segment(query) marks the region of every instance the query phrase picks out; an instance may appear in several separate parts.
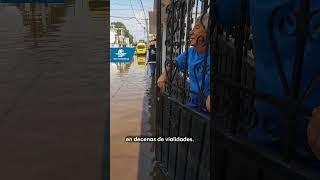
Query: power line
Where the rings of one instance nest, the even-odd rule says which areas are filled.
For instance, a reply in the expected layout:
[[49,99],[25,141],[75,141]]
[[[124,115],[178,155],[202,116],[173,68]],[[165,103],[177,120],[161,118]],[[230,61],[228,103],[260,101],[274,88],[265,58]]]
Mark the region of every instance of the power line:
[[117,2],[110,2],[111,7],[112,6],[116,5],[120,6],[124,6],[128,4],[124,3],[124,4]]
[[[124,3],[124,4],[117,2],[110,2],[110,9],[123,7],[127,7],[128,4]],[[144,8],[149,9],[153,8],[153,6],[151,5],[152,6],[147,6]]]
[[133,17],[127,17],[115,16],[111,16],[110,17],[119,19],[130,20],[135,18]]
[[143,4],[141,0],[140,0],[140,4],[142,8],[144,15],[145,19],[146,17],[145,10]]
[[136,17],[135,11],[134,11],[132,3],[132,0],[130,0],[130,2],[131,8],[135,18],[139,25],[143,28],[145,28],[142,24]]
[[[136,19],[136,17],[132,16],[111,16],[109,17],[118,18],[131,19]],[[149,20],[147,19],[140,19],[143,20]]]
[[145,30],[146,28],[146,33],[147,47],[149,45],[148,30],[148,24],[146,16],[144,7],[142,1],[143,0],[140,0],[140,4],[142,8],[144,14],[146,26]]
[[132,9],[122,9],[110,8],[111,11],[120,10],[118,11],[127,10],[128,11]]

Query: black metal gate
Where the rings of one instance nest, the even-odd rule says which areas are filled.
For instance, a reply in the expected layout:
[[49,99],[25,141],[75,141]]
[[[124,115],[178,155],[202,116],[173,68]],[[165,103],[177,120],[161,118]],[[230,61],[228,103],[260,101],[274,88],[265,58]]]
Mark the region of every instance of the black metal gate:
[[[192,0],[170,0],[165,6],[165,13],[161,12],[163,4],[159,0],[157,6],[157,48],[157,52],[164,52],[157,54],[157,67],[164,67],[162,68],[157,68],[157,78],[163,70],[167,75],[167,81],[164,93],[160,93],[158,88],[157,95],[157,136],[164,137],[185,137],[192,138],[194,142],[158,142],[156,145],[156,158],[161,168],[168,178],[173,179],[188,179],[193,180],[197,179],[206,180],[210,180],[210,117],[205,109],[205,99],[210,91],[204,84],[205,78],[210,82],[208,59],[201,63],[194,66],[191,70],[188,70],[188,61],[185,62],[185,69],[178,71],[176,57],[185,51],[187,60],[190,46],[189,37],[188,33],[191,31],[195,21],[208,11],[208,1]],[[197,75],[203,75],[202,82],[197,81],[197,92],[190,91],[190,83],[189,76],[191,72]],[[190,96],[197,96],[199,100],[197,108],[191,108],[188,104]],[[210,32],[207,25],[206,31]],[[206,53],[206,58],[208,58],[208,53]],[[201,37],[198,41],[200,43]]]
[[[275,1],[264,1],[248,0],[227,0],[221,1],[217,0],[211,2],[212,17],[211,28],[216,30],[212,37],[213,57],[214,61],[213,72],[214,115],[212,123],[212,130],[213,138],[211,146],[211,155],[213,159],[214,179],[221,180],[235,180],[242,179],[251,180],[274,179],[319,179],[319,171],[311,169],[296,159],[298,153],[295,145],[298,138],[296,124],[301,115],[310,116],[311,112],[305,104],[300,92],[302,81],[303,66],[306,42],[311,33],[306,26],[310,23],[312,16],[319,15],[319,9],[314,11],[309,0],[293,1],[288,1],[282,4]],[[258,126],[259,117],[257,102],[265,103],[280,111],[284,112],[286,118],[278,119],[284,125],[282,131],[284,139],[279,145],[281,151],[275,151],[265,146],[259,145],[249,138],[250,131]],[[266,44],[270,44],[269,49],[263,49],[271,52],[267,55],[274,64],[274,70],[285,92],[284,95],[275,95],[256,88],[263,82],[257,80],[257,75],[262,72],[257,72],[257,62],[261,64],[261,58],[255,56],[260,50],[255,47],[263,47],[257,42],[261,37],[252,40],[251,36],[259,36],[264,33],[266,37]],[[290,37],[296,45],[291,52],[294,55],[291,62],[292,70],[290,81],[283,69],[284,65],[284,58],[280,54],[275,31],[282,35]],[[255,3],[265,8],[273,3],[273,7],[270,11],[270,17],[258,19],[260,14],[252,14]],[[259,21],[267,21],[268,27],[254,26]],[[311,80],[308,86],[310,91],[319,81]],[[282,13],[289,15],[280,18],[279,23],[274,19]],[[232,13],[232,21],[225,16]],[[294,30],[289,31],[287,26],[294,26]],[[316,40],[311,34],[311,39],[315,44]],[[277,136],[270,132],[270,136]]]

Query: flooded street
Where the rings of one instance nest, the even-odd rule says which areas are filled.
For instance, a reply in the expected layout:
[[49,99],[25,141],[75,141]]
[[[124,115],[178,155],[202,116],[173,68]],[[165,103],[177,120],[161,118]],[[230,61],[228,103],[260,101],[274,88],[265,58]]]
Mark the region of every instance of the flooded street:
[[146,63],[145,56],[140,56],[138,57],[134,56],[134,59],[128,63],[111,63],[110,66],[110,95],[111,99],[110,103],[111,109],[111,121],[110,125],[111,131],[110,138],[111,152],[110,150],[111,166],[111,180],[120,180],[124,179],[129,180],[153,180],[160,179],[159,174],[154,167],[155,167],[154,143],[145,143],[125,142],[125,136],[155,136],[154,98],[154,84]]
[[107,122],[106,111],[109,98],[106,99],[107,88],[106,52],[108,24],[106,11],[96,7],[91,7],[86,0],[68,0],[63,4],[48,5],[38,4],[0,4],[0,75],[0,160],[0,179],[49,180],[92,180],[104,178],[108,170],[107,160],[108,148],[105,138],[110,134],[110,172],[112,180],[162,180],[155,168],[154,143],[125,143],[125,136],[154,136],[155,131],[153,94],[154,84],[146,66],[146,59],[142,57],[136,57],[129,63],[110,63],[110,132],[106,131]]
[[0,4],[0,113],[0,167],[1,171],[0,179],[49,180],[99,180],[106,171],[106,161],[105,156],[107,147],[103,140],[106,133],[106,108],[107,78],[106,64],[107,28],[107,10],[91,6],[87,0],[65,0],[65,4]]

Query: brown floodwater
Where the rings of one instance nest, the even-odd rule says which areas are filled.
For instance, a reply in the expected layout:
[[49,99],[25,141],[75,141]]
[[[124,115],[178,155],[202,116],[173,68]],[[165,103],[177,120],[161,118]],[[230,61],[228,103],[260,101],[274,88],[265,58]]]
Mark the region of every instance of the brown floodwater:
[[[64,4],[49,5],[39,4],[0,4],[0,132],[0,179],[49,180],[97,180],[106,175],[106,163],[107,145],[103,143],[109,134],[106,130],[105,125],[107,104],[106,100],[107,84],[106,60],[107,30],[108,19],[105,12],[88,6],[87,0],[65,0]],[[110,131],[110,166],[111,180],[157,180],[163,179],[155,168],[154,149],[154,143],[126,143],[123,139],[127,136],[154,135],[154,104],[153,100],[154,84],[141,57],[138,62],[136,58],[128,64],[110,64],[110,108],[111,112]]]
[[111,147],[110,155],[111,161],[111,180],[157,180],[164,179],[155,166],[155,144],[151,143],[132,143],[125,142],[125,136],[155,136],[155,132],[154,87],[154,80],[150,75],[148,68],[145,64],[145,57],[140,55],[138,59],[135,55],[133,59],[130,63],[110,63],[110,95],[111,99],[110,103],[111,107],[111,121],[110,125],[111,131],[110,135]]
[[97,9],[89,5],[87,0],[67,0],[62,4],[0,4],[0,155],[0,180],[101,180],[106,173],[106,155],[107,149],[104,139],[105,134],[110,134],[105,129],[107,104],[106,100],[107,88],[106,56],[108,19],[106,9]]

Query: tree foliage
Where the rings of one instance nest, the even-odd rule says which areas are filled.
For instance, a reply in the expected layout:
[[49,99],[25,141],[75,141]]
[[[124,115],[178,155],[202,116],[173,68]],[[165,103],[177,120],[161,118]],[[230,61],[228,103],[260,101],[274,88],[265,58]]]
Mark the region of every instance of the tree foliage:
[[134,42],[133,41],[132,46],[136,47],[134,46],[137,46],[137,42]]
[[133,41],[133,37],[130,33],[128,29],[126,27],[122,22],[113,22],[110,24],[115,26],[115,28],[124,28],[124,34],[125,32],[124,36],[128,38],[129,38],[130,43],[134,42]]

